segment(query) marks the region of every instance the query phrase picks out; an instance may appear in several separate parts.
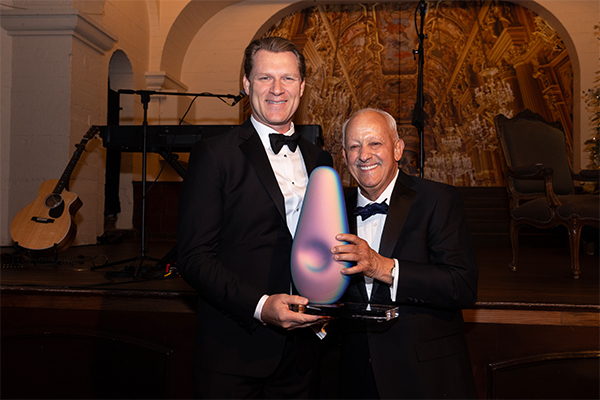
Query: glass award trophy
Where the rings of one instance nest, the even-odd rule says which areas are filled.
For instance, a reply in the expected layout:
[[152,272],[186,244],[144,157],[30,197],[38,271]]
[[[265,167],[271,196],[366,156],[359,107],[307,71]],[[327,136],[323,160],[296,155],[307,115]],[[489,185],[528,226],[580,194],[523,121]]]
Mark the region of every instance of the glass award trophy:
[[351,266],[348,262],[335,261],[330,249],[341,243],[335,239],[336,234],[349,232],[342,186],[337,172],[331,167],[318,167],[311,173],[292,248],[291,263],[291,271],[294,284],[300,295],[309,299],[310,303],[305,306],[296,305],[291,307],[293,311],[340,318],[353,318],[383,320],[390,320],[398,316],[398,308],[394,306],[338,302],[348,286],[351,277],[339,273],[341,269]]
[[315,315],[327,316],[334,318],[348,318],[383,321],[388,321],[398,317],[398,307],[386,305],[382,305],[355,303],[314,304],[310,303],[307,305],[292,305],[290,309],[297,312]]

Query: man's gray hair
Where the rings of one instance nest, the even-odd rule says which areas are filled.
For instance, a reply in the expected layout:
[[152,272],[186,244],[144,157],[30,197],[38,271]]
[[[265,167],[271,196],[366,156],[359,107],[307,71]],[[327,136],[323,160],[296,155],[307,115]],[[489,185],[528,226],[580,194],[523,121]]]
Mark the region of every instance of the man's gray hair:
[[345,149],[345,144],[346,130],[348,123],[355,117],[365,112],[376,112],[380,114],[385,117],[388,123],[388,126],[391,131],[395,132],[395,139],[399,139],[399,137],[397,129],[397,125],[394,117],[385,111],[379,109],[371,108],[363,108],[355,113],[349,118],[345,121],[342,127],[342,145]]

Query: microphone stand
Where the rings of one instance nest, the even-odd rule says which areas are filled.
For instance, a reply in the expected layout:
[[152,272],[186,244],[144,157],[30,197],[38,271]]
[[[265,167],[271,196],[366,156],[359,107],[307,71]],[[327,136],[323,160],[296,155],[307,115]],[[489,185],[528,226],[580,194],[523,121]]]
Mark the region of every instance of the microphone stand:
[[[136,94],[140,95],[143,108],[143,123],[142,166],[142,188],[141,211],[141,247],[139,256],[99,266],[92,267],[91,270],[102,268],[138,261],[139,262],[134,271],[133,277],[137,278],[144,261],[147,260],[153,261],[158,263],[164,260],[147,256],[145,219],[146,213],[146,180],[147,158],[147,131],[148,121],[147,119],[148,105],[150,101],[150,96],[155,94],[162,95],[185,96],[206,97],[229,98],[234,100],[231,106],[237,104],[246,94],[243,90],[237,95],[225,94],[197,93],[164,92],[149,90],[132,90],[125,89],[117,91],[120,94]],[[173,249],[168,254],[171,258],[174,253]]]
[[[417,32],[419,40],[419,46],[417,50],[413,50],[413,54],[418,56],[418,70],[417,93],[417,97],[414,109],[413,108],[412,125],[416,127],[419,135],[420,177],[423,178],[424,172],[424,122],[425,118],[424,107],[423,82],[424,56],[424,40],[428,37],[423,33],[424,23],[427,5],[424,0],[420,0],[415,11],[415,28]],[[418,30],[416,20],[417,11],[420,15],[420,31]]]

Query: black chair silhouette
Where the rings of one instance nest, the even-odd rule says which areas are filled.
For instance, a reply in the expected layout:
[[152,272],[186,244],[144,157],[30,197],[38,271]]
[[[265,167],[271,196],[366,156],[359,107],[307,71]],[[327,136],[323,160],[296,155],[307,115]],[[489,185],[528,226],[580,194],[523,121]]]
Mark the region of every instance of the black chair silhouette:
[[496,116],[494,121],[506,164],[506,182],[510,200],[510,212],[511,216],[510,235],[513,253],[513,259],[509,267],[516,271],[518,258],[520,225],[527,224],[541,229],[564,225],[568,231],[572,274],[576,280],[579,276],[579,247],[582,227],[589,225],[599,228],[600,200],[598,195],[584,194],[576,194],[574,181],[599,181],[599,170],[583,170],[575,175],[568,160],[565,136],[560,122],[549,123],[540,115],[526,109],[510,120],[502,114]]

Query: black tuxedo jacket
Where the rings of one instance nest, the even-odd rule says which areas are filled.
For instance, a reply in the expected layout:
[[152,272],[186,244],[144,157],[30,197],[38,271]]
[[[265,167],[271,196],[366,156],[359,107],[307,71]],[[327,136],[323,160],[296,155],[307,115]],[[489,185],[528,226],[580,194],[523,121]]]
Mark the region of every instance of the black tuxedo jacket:
[[[374,280],[371,304],[398,305],[400,314],[398,318],[385,323],[346,321],[343,329],[347,336],[345,352],[356,352],[356,346],[368,346],[377,389],[381,398],[476,398],[474,381],[464,331],[461,309],[471,307],[476,301],[478,274],[473,244],[466,221],[461,195],[455,187],[409,176],[400,171],[390,201],[390,205],[382,236],[379,252],[382,256],[399,259],[399,279],[397,301],[392,304],[389,285]],[[354,276],[342,300],[368,303],[363,276]],[[350,231],[356,234],[356,218],[351,214],[356,207],[357,195],[356,189],[346,197]]]
[[[310,346],[319,344],[312,330],[302,329],[289,332],[284,330],[260,324],[253,316],[258,300],[265,294],[290,293],[291,276],[290,261],[292,238],[286,223],[284,200],[264,147],[251,122],[248,121],[224,134],[198,142],[191,151],[188,167],[179,198],[178,223],[178,269],[181,275],[199,294],[198,307],[199,320],[195,350],[195,363],[204,368],[223,373],[254,377],[265,377],[275,370],[281,358],[286,338],[293,334],[297,347],[303,347],[298,361],[301,368],[308,369],[316,360]],[[333,164],[331,156],[302,137],[298,145],[309,175],[316,166]]]

